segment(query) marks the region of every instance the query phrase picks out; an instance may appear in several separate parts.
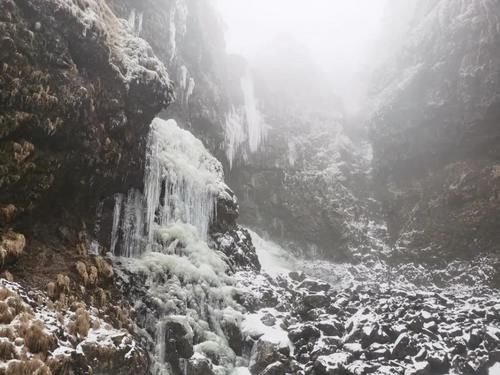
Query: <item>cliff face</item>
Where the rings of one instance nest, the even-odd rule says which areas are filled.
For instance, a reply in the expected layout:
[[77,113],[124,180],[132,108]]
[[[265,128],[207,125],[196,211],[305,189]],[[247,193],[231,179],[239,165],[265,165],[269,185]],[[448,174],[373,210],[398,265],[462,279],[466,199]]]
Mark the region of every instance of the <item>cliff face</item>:
[[[151,166],[147,161],[153,118],[170,105],[164,116],[178,119],[181,125],[206,136],[206,145],[219,151],[223,138],[219,113],[226,100],[217,77],[224,64],[217,65],[215,59],[223,48],[219,25],[210,5],[204,2],[109,2],[89,0],[13,1],[0,2],[0,68],[0,250],[2,278],[0,301],[2,323],[8,324],[8,351],[0,354],[7,373],[66,373],[139,374],[152,372],[149,355],[138,344],[137,324],[142,327],[140,309],[135,316],[130,307],[127,281],[117,277],[120,265],[110,265],[109,251],[127,241],[144,252],[151,243],[140,224],[147,213],[143,203],[154,202],[143,188]],[[238,204],[233,192],[223,183],[222,167],[205,149],[200,160],[211,162],[217,177],[217,195],[213,201],[197,192],[210,211],[206,223],[207,239],[188,241],[196,236],[188,224],[195,224],[198,218],[183,219],[187,224],[169,237],[168,241],[183,233],[186,237],[178,247],[210,259],[221,280],[238,269],[257,270],[260,266],[249,235],[237,225]],[[26,343],[20,351],[39,356],[40,360],[31,360],[9,349],[19,345],[17,337]],[[187,152],[202,149],[201,142],[191,135],[182,135],[188,139]],[[167,183],[158,179],[156,203],[164,202]],[[170,202],[173,206],[190,208],[190,200],[184,196],[185,201]],[[172,271],[172,262],[165,262],[160,278]],[[195,270],[197,258],[179,261]],[[149,226],[159,220],[154,212],[148,212]],[[145,261],[141,276],[154,275]],[[213,283],[215,276],[202,270],[198,273]],[[153,311],[159,319],[165,313],[163,307]],[[123,213],[116,203],[126,196]],[[122,214],[128,222],[118,228]],[[184,314],[190,294],[185,295]],[[144,286],[139,293],[152,293]],[[153,322],[151,334],[158,328]],[[172,165],[163,172],[168,176]]]
[[229,61],[225,51],[222,22],[209,2],[193,0],[180,1],[168,0],[155,1],[151,0],[143,1],[128,0],[124,1],[108,0],[108,3],[118,16],[127,19],[136,34],[150,43],[156,54],[167,67],[173,81],[177,100],[169,108],[168,113],[164,113],[164,117],[173,118],[185,128],[189,129],[203,140],[208,149],[221,160],[223,159],[224,125],[225,114],[231,101],[228,91],[227,72]]
[[[1,127],[2,157],[1,200],[3,204],[14,204],[16,214],[28,213],[38,208],[43,200],[53,205],[70,203],[75,204],[89,198],[89,212],[95,211],[96,198],[116,189],[117,184],[132,184],[141,176],[137,173],[142,167],[145,130],[154,115],[171,101],[172,91],[166,70],[146,43],[130,34],[124,22],[118,19],[104,4],[91,1],[80,3],[60,1],[41,2],[35,1],[2,1],[2,26]],[[132,148],[138,152],[126,152]]]
[[416,8],[408,30],[402,34],[401,47],[390,62],[381,70],[375,86],[375,106],[371,121],[371,134],[374,150],[374,165],[378,188],[377,195],[385,207],[391,235],[398,251],[424,260],[444,259],[448,256],[470,257],[482,252],[498,252],[499,235],[497,224],[500,218],[499,183],[499,100],[498,89],[500,82],[499,20],[496,16],[500,9],[499,2],[463,1],[441,1],[428,1]]
[[[361,127],[347,121],[343,113],[342,105],[329,88],[325,74],[311,61],[306,51],[294,41],[286,39],[277,41],[258,60],[251,74],[253,80],[257,117],[260,124],[260,141],[255,150],[251,151],[251,138],[245,135],[232,168],[228,173],[230,184],[235,190],[240,200],[243,223],[274,238],[297,252],[309,256],[340,260],[360,258],[375,250],[381,250],[382,243],[375,244],[368,231],[370,223],[376,218],[377,207],[370,199],[370,174],[371,148]],[[249,112],[249,104],[244,103],[244,112]]]

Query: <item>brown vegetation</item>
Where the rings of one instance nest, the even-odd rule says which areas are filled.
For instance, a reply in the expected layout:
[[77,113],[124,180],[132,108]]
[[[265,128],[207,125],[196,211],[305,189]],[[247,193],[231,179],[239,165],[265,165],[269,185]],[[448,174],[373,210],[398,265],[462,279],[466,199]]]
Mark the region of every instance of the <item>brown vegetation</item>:
[[114,272],[112,266],[103,259],[103,258],[99,256],[95,258],[96,265],[99,273],[99,274],[108,279],[113,277],[114,276]]
[[74,335],[78,335],[81,337],[86,337],[90,328],[90,317],[88,313],[84,307],[79,307],[76,311],[74,316],[73,316],[72,320],[68,325],[68,329],[70,333]]
[[11,361],[7,368],[6,375],[52,375],[51,371],[41,360],[37,359],[32,359],[24,361]]
[[10,230],[1,236],[0,247],[0,259],[2,263],[2,267],[6,263],[11,263],[16,261],[20,257],[23,252],[26,245],[26,240],[23,234],[17,233]]
[[7,361],[15,358],[15,348],[13,344],[9,341],[3,340],[1,341],[0,342],[0,360],[5,361]]
[[32,320],[33,317],[26,314],[23,314],[19,328],[19,333],[24,339],[25,344],[31,353],[39,353],[46,354],[54,346],[55,342],[55,338],[51,335],[45,332],[45,328],[42,322]]
[[87,285],[89,277],[85,263],[78,261],[75,266],[78,273],[80,277],[83,281],[85,285]]

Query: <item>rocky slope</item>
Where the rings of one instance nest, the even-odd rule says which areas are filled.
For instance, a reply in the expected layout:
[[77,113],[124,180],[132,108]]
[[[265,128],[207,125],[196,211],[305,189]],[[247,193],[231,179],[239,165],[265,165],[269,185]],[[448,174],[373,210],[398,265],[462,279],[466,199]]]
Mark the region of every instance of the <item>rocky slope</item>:
[[406,31],[394,33],[401,36],[400,47],[391,57],[391,61],[380,70],[374,90],[375,103],[371,121],[377,196],[383,202],[391,236],[396,249],[409,258],[435,262],[448,257],[472,257],[482,252],[498,253],[499,240],[497,226],[499,218],[498,192],[499,132],[497,124],[499,103],[498,88],[500,83],[498,14],[500,4],[495,1],[443,1],[429,1],[417,7]]

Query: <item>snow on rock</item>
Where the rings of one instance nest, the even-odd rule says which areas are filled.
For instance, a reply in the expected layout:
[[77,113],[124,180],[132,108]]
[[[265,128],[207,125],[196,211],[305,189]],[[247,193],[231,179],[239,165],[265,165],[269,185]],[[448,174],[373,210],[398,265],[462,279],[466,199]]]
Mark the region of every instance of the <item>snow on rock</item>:
[[[107,44],[110,48],[109,61],[115,70],[129,87],[139,82],[156,81],[162,86],[170,88],[171,83],[166,69],[162,62],[157,58],[149,44],[144,40],[132,34],[131,30],[138,35],[142,26],[142,18],[139,13],[137,20],[135,13],[130,15],[133,20],[133,27],[125,20],[117,18],[104,1],[88,0],[76,2],[72,0],[50,0],[48,5],[57,7],[58,11],[66,13],[79,20],[82,25],[81,36],[85,38],[90,38],[94,35],[105,35]],[[164,95],[170,95],[166,90]]]
[[271,308],[260,310],[256,313],[246,315],[242,323],[242,333],[247,336],[261,340],[276,345],[280,348],[287,347],[292,347],[287,332],[280,326],[284,315],[276,310]]
[[11,372],[16,364],[20,366],[37,357],[46,358],[37,368],[41,371],[60,366],[70,366],[85,372],[99,370],[99,366],[109,365],[115,369],[126,367],[132,369],[138,365],[135,358],[143,355],[134,339],[128,331],[115,329],[99,317],[100,312],[96,308],[91,308],[82,303],[74,304],[70,307],[61,305],[59,301],[54,303],[41,291],[25,288],[16,283],[0,279],[0,305],[2,324],[2,347],[12,349],[6,366]]

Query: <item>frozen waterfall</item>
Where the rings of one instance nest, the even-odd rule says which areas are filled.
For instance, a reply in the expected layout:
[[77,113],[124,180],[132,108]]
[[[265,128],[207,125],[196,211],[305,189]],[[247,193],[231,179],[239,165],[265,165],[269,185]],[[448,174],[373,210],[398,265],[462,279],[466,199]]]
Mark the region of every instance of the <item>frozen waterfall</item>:
[[[142,319],[147,322],[147,331],[155,345],[151,350],[153,361],[152,372],[156,375],[168,375],[173,374],[171,353],[175,352],[169,339],[171,325],[180,326],[188,333],[185,339],[192,342],[195,336],[198,344],[194,346],[195,355],[202,357],[215,350],[221,355],[218,373],[225,374],[234,367],[235,354],[229,346],[222,327],[228,324],[239,324],[242,314],[232,297],[235,282],[227,273],[227,263],[223,254],[211,248],[207,244],[210,224],[215,219],[217,198],[227,193],[222,166],[189,131],[181,129],[174,120],[154,119],[151,125],[146,152],[146,164],[143,193],[132,189],[126,196],[116,195],[112,230],[111,247],[118,263],[130,278],[138,277],[147,294],[132,302],[139,311],[145,299],[154,301],[155,311],[146,310]],[[180,358],[179,365],[186,364],[188,358]]]
[[202,143],[189,132],[180,128],[174,120],[166,121],[158,118],[152,121],[146,152],[146,170],[144,180],[144,194],[132,189],[125,198],[117,195],[115,203],[115,211],[111,243],[112,253],[130,257],[137,257],[153,246],[155,233],[158,229],[179,222],[192,225],[201,239],[207,240],[209,227],[216,214],[217,195],[224,194],[226,187],[223,181],[222,165],[206,150]]

